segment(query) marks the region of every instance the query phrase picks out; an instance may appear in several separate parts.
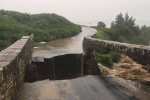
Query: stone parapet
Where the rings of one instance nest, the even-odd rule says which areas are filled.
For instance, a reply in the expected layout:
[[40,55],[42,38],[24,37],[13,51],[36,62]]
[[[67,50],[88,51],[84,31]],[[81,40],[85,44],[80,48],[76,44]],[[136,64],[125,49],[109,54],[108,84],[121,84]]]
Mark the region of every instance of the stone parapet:
[[150,66],[150,48],[149,46],[137,45],[124,43],[113,41],[102,40],[89,37],[84,37],[83,44],[83,50],[86,55],[88,52],[88,50],[92,50],[102,54],[106,54],[110,52],[110,51],[114,51],[119,53],[123,53],[125,54],[131,58],[135,61],[140,64],[145,65],[149,64]]
[[24,36],[19,40],[17,41],[13,44],[4,50],[3,49],[0,53],[0,100],[16,100],[17,92],[17,91],[24,81],[25,69],[26,66],[30,63],[32,51],[33,46],[34,42],[34,36],[33,34],[29,36]]

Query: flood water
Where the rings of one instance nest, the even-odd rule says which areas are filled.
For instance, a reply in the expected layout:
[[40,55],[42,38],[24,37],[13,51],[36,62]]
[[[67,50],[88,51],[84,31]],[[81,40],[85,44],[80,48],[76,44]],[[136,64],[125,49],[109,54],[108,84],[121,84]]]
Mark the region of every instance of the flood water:
[[32,55],[32,60],[35,62],[39,62],[43,60],[45,58],[49,58],[59,55],[70,54],[79,53],[83,53],[82,44],[83,39],[85,36],[89,36],[94,35],[97,31],[95,29],[87,27],[83,27],[82,30],[83,31],[76,36],[70,38],[60,39],[46,43],[47,44],[44,44],[38,48],[34,49],[34,51]]

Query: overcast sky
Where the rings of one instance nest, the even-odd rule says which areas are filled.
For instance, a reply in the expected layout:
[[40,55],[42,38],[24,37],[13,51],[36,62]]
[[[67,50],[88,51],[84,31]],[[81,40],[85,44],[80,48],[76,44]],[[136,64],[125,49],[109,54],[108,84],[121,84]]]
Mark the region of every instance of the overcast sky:
[[131,16],[132,16],[137,20],[136,23],[141,25],[145,24],[149,26],[150,26],[150,0],[0,0],[0,9],[17,11],[22,12],[26,12],[31,14],[42,13],[55,13],[59,15],[63,16],[72,22],[79,24],[84,24],[89,25],[90,22],[92,25],[96,25],[98,21],[102,21],[106,23],[108,28],[109,26],[111,21],[114,20],[115,20],[116,14],[117,16],[120,12],[124,15],[127,11],[130,17]]

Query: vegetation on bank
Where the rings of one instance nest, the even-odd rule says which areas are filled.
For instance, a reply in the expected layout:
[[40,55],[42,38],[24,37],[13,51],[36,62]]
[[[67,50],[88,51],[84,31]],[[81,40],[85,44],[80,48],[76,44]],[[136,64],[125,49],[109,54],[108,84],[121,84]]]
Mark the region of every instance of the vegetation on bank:
[[[110,28],[105,28],[105,24],[102,22],[98,22],[98,25],[96,26],[90,26],[93,28],[97,29],[97,36],[94,38],[100,39],[114,41],[122,42],[127,43],[133,44],[142,45],[148,46],[149,45],[150,33],[150,27],[148,27],[145,25],[144,25],[140,28],[139,26],[135,24],[135,19],[133,17],[129,17],[127,12],[124,17],[121,13],[118,16],[117,14],[115,21],[112,21],[111,26]],[[113,60],[111,58],[112,56],[110,55],[114,53],[108,54],[102,54],[94,53],[95,56],[98,62],[101,63],[101,64],[111,68],[111,67],[113,64]],[[121,56],[118,52],[116,58],[119,60]]]
[[94,55],[98,63],[100,63],[105,66],[111,68],[112,68],[113,64],[118,62],[118,60],[119,62],[121,58],[121,54],[116,52],[111,52],[107,54],[100,54],[96,52],[94,52]]
[[122,42],[127,43],[133,44],[142,45],[148,46],[149,45],[150,33],[150,27],[148,27],[145,25],[144,25],[140,28],[139,26],[135,24],[135,19],[132,18],[134,17],[129,17],[127,12],[123,18],[123,15],[120,13],[121,14],[117,15],[115,21],[112,21],[111,26],[110,28],[101,27],[100,28],[98,23],[98,26],[91,26],[99,31],[97,33],[97,37],[95,37],[95,38],[107,40]]
[[50,14],[46,13],[38,14],[18,13],[20,12],[12,11],[0,10],[0,51],[4,49],[19,39],[23,36],[27,36],[32,34],[32,32],[35,36],[35,42],[46,42],[57,39],[61,38],[65,38],[70,37],[76,35],[80,32],[81,32],[81,26],[74,24],[69,21],[65,18],[61,16],[54,14]]

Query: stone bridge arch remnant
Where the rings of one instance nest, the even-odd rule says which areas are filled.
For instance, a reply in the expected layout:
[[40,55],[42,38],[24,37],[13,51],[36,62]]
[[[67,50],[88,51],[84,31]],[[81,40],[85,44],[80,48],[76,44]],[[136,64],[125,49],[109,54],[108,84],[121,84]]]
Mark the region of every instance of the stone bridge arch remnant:
[[83,50],[85,54],[85,55],[89,55],[91,51],[92,52],[94,51],[102,54],[106,54],[110,52],[110,51],[119,52],[117,53],[122,53],[128,56],[138,63],[143,65],[147,65],[148,63],[150,66],[150,46],[136,45],[132,44],[124,43],[113,41],[102,40],[89,37],[84,37],[83,42]]

